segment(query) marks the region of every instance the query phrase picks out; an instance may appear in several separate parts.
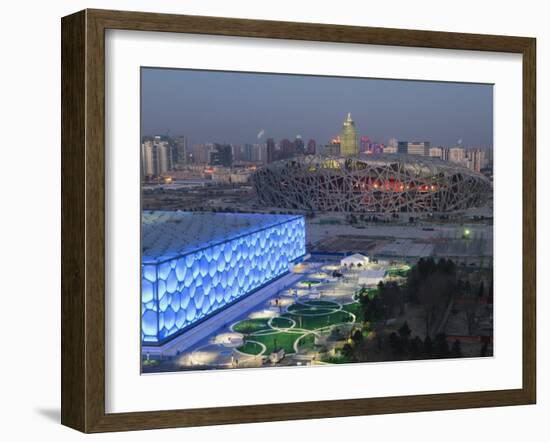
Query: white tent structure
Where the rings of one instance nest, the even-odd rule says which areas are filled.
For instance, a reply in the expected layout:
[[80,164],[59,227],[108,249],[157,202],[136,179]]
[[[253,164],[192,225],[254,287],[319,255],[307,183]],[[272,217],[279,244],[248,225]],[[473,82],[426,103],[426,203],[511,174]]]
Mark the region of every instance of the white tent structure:
[[384,269],[369,269],[371,270],[366,270],[359,273],[358,280],[358,285],[372,286],[376,285],[385,278],[386,272]]
[[362,267],[366,266],[369,262],[369,258],[367,256],[360,254],[357,253],[352,255],[342,258],[340,262],[340,265],[344,267]]

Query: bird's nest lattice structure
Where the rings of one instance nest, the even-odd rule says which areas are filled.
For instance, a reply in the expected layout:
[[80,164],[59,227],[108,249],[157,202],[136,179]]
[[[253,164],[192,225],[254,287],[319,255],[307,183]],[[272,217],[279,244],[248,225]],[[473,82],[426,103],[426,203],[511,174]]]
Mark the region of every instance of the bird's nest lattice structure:
[[382,155],[359,157],[331,157],[316,155],[308,155],[275,162],[257,170],[252,179],[254,187],[261,203],[267,206],[312,211],[397,213],[402,212],[447,212],[485,205],[492,195],[492,184],[485,176],[460,165],[426,157],[406,155]]

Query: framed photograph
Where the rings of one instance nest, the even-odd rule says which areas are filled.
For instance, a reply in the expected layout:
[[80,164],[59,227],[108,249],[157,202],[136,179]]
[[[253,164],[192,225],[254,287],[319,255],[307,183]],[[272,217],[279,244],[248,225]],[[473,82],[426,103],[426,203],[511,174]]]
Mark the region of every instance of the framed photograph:
[[536,237],[535,38],[96,10],[87,10],[62,18],[62,423],[84,433],[528,404],[536,401],[535,299]]

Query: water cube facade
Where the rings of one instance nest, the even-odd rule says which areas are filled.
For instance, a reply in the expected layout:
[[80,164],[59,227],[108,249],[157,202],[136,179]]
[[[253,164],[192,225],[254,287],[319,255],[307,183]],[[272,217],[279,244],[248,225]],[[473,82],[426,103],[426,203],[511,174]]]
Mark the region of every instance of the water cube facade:
[[142,342],[146,345],[162,344],[180,334],[193,325],[288,272],[290,264],[299,260],[305,255],[305,222],[302,216],[289,215],[171,212],[143,212],[142,225]]

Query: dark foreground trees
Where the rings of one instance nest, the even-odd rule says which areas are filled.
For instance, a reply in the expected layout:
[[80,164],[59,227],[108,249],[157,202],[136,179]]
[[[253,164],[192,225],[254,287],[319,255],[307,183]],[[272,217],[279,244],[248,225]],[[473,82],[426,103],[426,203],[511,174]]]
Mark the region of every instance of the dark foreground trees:
[[420,259],[416,265],[412,268],[407,281],[407,295],[409,300],[417,303],[423,308],[425,321],[426,335],[431,336],[434,332],[435,327],[442,316],[452,297],[456,292],[457,288],[456,267],[453,260],[441,259],[436,263],[432,257]]
[[462,358],[461,343],[456,339],[450,347],[448,339],[444,333],[438,333],[433,341],[428,335],[423,341],[418,335],[411,339],[409,325],[406,322],[399,328],[398,332],[393,332],[389,335],[388,340],[392,356],[392,360],[407,360],[430,359],[453,358]]

